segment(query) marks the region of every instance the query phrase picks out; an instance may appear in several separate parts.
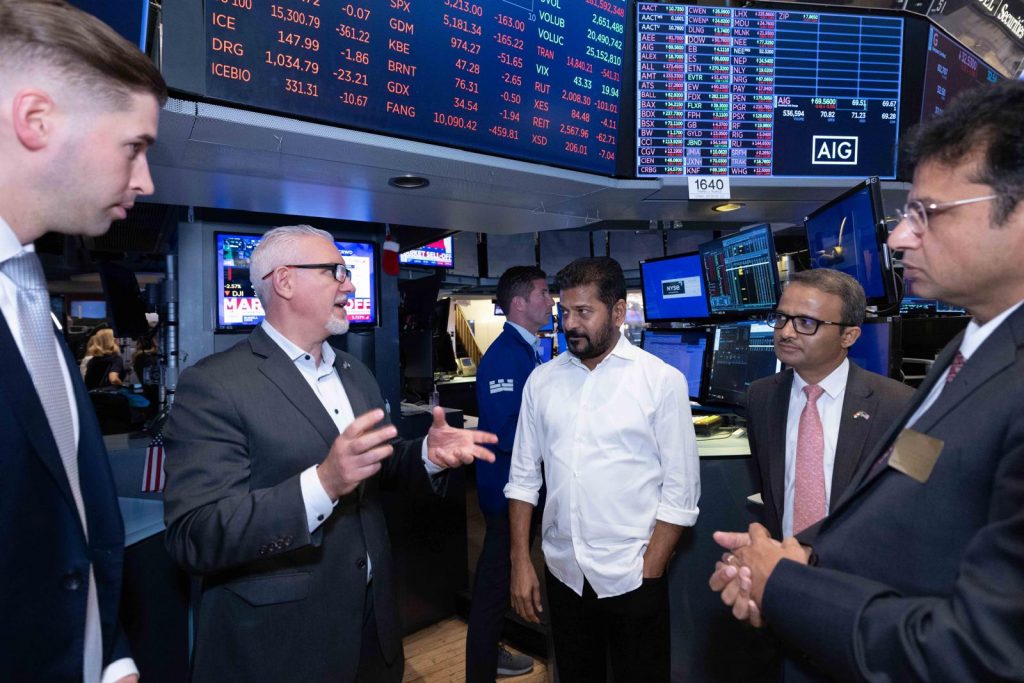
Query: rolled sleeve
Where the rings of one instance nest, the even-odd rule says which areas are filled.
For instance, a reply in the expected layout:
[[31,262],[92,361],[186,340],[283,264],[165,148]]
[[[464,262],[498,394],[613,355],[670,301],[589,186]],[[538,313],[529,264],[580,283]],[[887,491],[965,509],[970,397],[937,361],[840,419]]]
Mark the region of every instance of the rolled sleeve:
[[311,534],[331,515],[338,502],[332,501],[324,489],[316,472],[317,466],[312,466],[301,473],[300,478],[300,486],[306,513],[308,529]]
[[504,488],[505,498],[519,500],[536,506],[539,500],[539,493],[543,480],[541,469],[543,460],[539,432],[538,418],[535,414],[536,406],[533,388],[535,379],[539,373],[534,372],[527,381],[523,393],[522,407],[519,416],[511,461],[508,484]]
[[657,520],[681,526],[694,526],[699,515],[700,477],[698,448],[693,427],[686,380],[678,371],[672,370],[670,375],[662,385],[665,390],[654,417],[654,426],[656,439],[660,453],[663,476],[661,495],[656,514]]

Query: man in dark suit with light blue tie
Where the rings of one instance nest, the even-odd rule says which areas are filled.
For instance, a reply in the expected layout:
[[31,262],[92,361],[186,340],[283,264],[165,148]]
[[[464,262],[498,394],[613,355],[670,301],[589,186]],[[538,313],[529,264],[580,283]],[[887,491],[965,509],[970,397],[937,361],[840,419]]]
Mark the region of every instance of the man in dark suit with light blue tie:
[[763,528],[753,524],[747,534],[716,532],[716,539],[729,550],[710,580],[737,617],[766,622],[786,648],[785,680],[954,681],[1024,681],[1024,337],[1024,125],[1024,81],[978,87],[960,96],[945,112],[913,133],[906,154],[914,170],[913,185],[900,218],[889,238],[889,246],[902,254],[904,273],[919,294],[966,308],[973,318],[966,330],[943,350],[908,407],[858,471],[849,490],[822,523],[811,548],[792,538],[774,542]]
[[4,547],[0,563],[0,679],[85,682],[137,681],[137,671],[118,627],[124,534],[111,472],[99,427],[77,366],[53,325],[44,275],[32,243],[48,232],[95,236],[103,234],[115,219],[124,219],[137,196],[153,193],[145,152],[156,136],[159,105],[167,98],[163,78],[147,58],[99,21],[58,1],[0,0],[0,359],[0,546]]

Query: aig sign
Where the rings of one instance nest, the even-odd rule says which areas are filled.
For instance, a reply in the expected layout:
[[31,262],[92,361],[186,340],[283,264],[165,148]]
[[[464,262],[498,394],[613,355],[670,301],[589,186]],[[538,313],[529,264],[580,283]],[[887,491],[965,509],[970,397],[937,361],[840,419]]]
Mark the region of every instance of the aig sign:
[[812,165],[856,165],[858,157],[858,136],[813,136],[812,147]]

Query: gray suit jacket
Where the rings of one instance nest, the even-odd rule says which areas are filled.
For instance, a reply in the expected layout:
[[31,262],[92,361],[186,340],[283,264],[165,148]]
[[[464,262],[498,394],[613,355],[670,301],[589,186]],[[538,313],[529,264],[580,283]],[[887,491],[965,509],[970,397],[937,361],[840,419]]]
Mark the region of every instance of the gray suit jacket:
[[944,350],[910,404],[855,475],[853,483],[822,524],[814,546],[817,568],[783,560],[774,570],[764,593],[763,611],[772,629],[788,647],[786,680],[955,681],[1024,681],[1024,418],[1024,308],[1018,309],[977,349],[954,380],[913,427],[941,441],[941,450],[928,479],[923,484],[890,466],[871,467],[874,460],[883,454],[935,384],[942,381],[963,336],[959,336]]
[[[403,656],[390,547],[378,487],[399,484],[406,491],[431,492],[431,485],[419,456],[422,440],[399,443],[380,471],[357,492],[341,499],[330,517],[310,535],[299,480],[302,470],[323,461],[339,430],[285,352],[259,328],[230,350],[208,357],[183,372],[166,430],[166,483],[165,497],[166,543],[170,554],[187,570],[204,578],[196,625],[193,681],[352,681],[357,670],[367,586],[367,555],[373,565],[372,591],[380,642],[387,660]],[[335,363],[355,416],[384,405],[377,383],[367,368],[351,355],[338,351]]]
[[[846,489],[859,465],[879,439],[886,434],[895,419],[899,417],[913,393],[911,388],[899,382],[862,369],[851,361],[840,422],[831,486],[831,502],[836,503]],[[789,370],[753,382],[748,390],[747,411],[747,427],[751,453],[757,464],[755,482],[762,494],[765,525],[775,539],[781,539],[784,504],[786,438],[789,404],[794,372]],[[855,418],[857,414],[869,416]]]

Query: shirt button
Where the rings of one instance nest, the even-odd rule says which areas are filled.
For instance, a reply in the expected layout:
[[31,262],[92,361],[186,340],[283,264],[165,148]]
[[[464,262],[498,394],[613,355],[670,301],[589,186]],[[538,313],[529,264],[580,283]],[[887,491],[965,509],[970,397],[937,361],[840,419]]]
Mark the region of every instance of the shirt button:
[[304,359],[308,361],[309,360],[311,360],[310,354],[309,356],[308,354],[304,356]]
[[77,591],[81,586],[81,575],[77,572],[71,572],[62,577],[61,584],[64,589],[71,591]]
[[334,409],[334,412],[335,414],[339,414],[339,410],[338,409]]
[[365,568],[367,563],[365,558],[361,558],[356,561],[356,565],[358,569],[363,569]]
[[325,518],[323,514],[319,514],[316,518],[317,520],[322,522],[324,519]]

